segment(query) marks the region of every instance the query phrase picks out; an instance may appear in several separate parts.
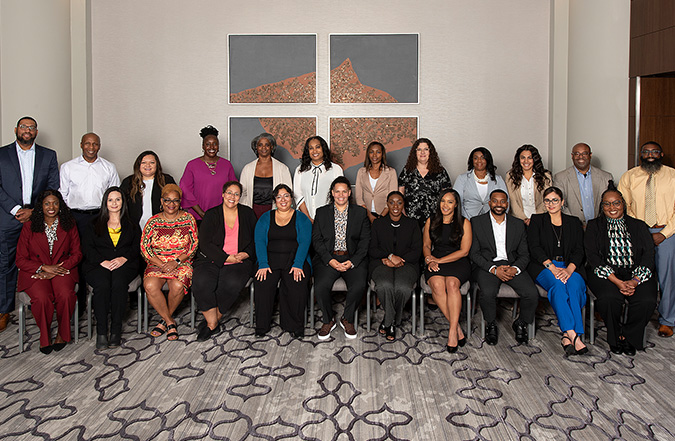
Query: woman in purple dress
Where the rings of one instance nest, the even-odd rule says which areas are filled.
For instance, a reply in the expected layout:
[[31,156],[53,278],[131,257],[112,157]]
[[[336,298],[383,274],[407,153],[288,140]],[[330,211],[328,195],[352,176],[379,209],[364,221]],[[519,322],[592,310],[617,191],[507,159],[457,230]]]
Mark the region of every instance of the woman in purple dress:
[[203,140],[202,145],[203,155],[188,162],[180,182],[180,187],[183,192],[182,207],[200,221],[207,210],[222,203],[222,187],[228,181],[237,180],[232,164],[228,160],[218,156],[219,149],[218,130],[210,125],[201,129],[200,134]]

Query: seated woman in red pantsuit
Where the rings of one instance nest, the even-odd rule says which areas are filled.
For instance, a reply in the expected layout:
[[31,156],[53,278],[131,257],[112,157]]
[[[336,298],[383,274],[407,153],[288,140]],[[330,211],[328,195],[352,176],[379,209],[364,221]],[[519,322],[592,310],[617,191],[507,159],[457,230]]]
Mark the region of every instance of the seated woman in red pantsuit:
[[[75,284],[79,279],[77,266],[82,257],[79,237],[75,221],[58,190],[45,190],[39,197],[29,221],[24,224],[17,247],[16,262],[19,272],[17,290],[26,292],[31,299],[31,309],[40,331],[40,351],[48,355],[52,350],[59,351],[71,340],[70,319],[75,308],[76,296],[74,289]],[[57,313],[58,331],[53,344],[51,338],[51,324],[55,308]]]

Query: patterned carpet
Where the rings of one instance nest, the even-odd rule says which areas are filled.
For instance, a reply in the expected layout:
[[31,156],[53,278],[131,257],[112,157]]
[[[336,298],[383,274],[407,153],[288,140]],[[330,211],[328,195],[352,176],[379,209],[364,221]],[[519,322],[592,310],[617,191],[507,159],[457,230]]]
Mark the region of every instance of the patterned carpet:
[[[328,341],[319,343],[313,330],[300,342],[274,326],[268,337],[257,339],[248,324],[248,304],[244,299],[225,323],[223,334],[199,344],[189,329],[189,308],[186,301],[180,311],[179,341],[136,333],[135,311],[129,314],[121,348],[95,351],[95,340],[86,340],[86,320],[80,323],[81,341],[47,357],[38,351],[38,331],[29,313],[26,352],[18,353],[16,314],[0,338],[0,439],[34,440],[219,440],[292,439],[315,440],[512,440],[575,440],[644,439],[671,440],[675,438],[674,387],[675,340],[656,337],[655,321],[648,326],[648,349],[634,357],[610,354],[602,327],[589,355],[565,357],[560,347],[557,323],[550,309],[537,316],[537,336],[528,346],[517,346],[510,328],[510,311],[500,310],[500,343],[494,347],[484,345],[476,328],[466,347],[451,355],[446,352],[447,325],[439,311],[426,311],[426,335],[421,339],[410,334],[410,318],[404,322],[404,335],[393,343],[365,330],[365,313],[362,309],[358,340],[346,340],[339,326]],[[378,309],[373,323],[378,324],[383,312]]]

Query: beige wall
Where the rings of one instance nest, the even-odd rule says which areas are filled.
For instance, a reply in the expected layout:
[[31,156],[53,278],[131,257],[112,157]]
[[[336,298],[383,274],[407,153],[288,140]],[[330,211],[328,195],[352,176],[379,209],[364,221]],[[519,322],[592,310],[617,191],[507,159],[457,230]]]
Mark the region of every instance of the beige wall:
[[[327,137],[328,116],[420,115],[420,135],[432,138],[453,178],[465,168],[466,154],[477,145],[486,145],[495,153],[501,174],[506,172],[515,148],[525,142],[537,145],[554,172],[569,165],[569,147],[580,139],[589,142],[600,165],[618,175],[625,169],[627,140],[629,0],[512,0],[507,2],[458,0],[338,2],[304,0],[270,1],[199,0],[188,3],[177,0],[1,0],[0,7],[0,134],[3,144],[13,141],[13,127],[19,115],[34,114],[40,123],[40,141],[58,150],[60,163],[79,153],[77,142],[83,132],[94,128],[103,138],[103,155],[116,162],[122,175],[128,174],[136,153],[145,148],[157,149],[170,172],[179,178],[185,161],[200,154],[198,129],[209,122],[227,133],[227,116],[260,114],[260,106],[228,106],[225,43],[227,33],[286,32],[318,33],[319,104],[299,106],[265,106],[264,115],[318,115],[318,133]],[[361,32],[420,32],[421,57],[420,105],[382,106],[328,106],[328,31],[338,33]],[[225,133],[221,138],[224,151],[228,140]],[[30,23],[33,32],[26,32],[24,23]]]
[[57,151],[59,159],[70,157],[72,140],[71,125],[72,120],[70,46],[70,0],[1,0],[0,5],[0,136],[3,146],[15,140],[14,130],[18,117],[31,114],[38,122],[39,133],[38,142]]
[[[440,150],[441,158],[453,177],[465,170],[468,151],[481,144],[493,149],[502,173],[506,172],[515,148],[526,142],[540,146],[548,156],[549,3],[538,0],[513,0],[508,2],[440,0],[426,1],[324,1],[292,0],[281,2],[253,0],[247,2],[206,0],[189,3],[195,7],[186,8],[182,0],[143,1],[125,0],[113,2],[92,1],[93,127],[102,137],[107,156],[118,163],[119,169],[129,171],[135,153],[150,147],[158,151],[167,169],[178,178],[186,161],[201,154],[198,130],[209,123],[226,132],[228,116],[273,116],[318,115],[318,134],[328,137],[328,116],[420,115],[419,135],[431,138]],[[341,33],[360,32],[420,32],[420,104],[352,106],[328,104],[329,32]],[[314,33],[318,34],[319,103],[311,105],[228,105],[226,43],[227,33]],[[227,147],[227,135],[221,137],[221,151]]]

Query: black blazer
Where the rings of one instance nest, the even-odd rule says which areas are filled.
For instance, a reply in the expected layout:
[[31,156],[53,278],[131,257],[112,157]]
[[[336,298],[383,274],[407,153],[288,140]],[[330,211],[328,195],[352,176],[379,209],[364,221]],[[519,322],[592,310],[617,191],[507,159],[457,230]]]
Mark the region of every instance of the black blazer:
[[[496,245],[490,217],[493,215],[489,212],[481,215],[476,216],[471,219],[473,238],[470,254],[470,258],[473,264],[486,271],[488,271],[494,264],[493,260],[496,256]],[[510,215],[506,215],[506,242],[507,260],[509,265],[518,267],[522,271],[526,270],[530,259],[524,222]]]
[[132,221],[126,216],[121,223],[122,231],[117,246],[114,246],[111,238],[107,233],[102,236],[96,234],[93,222],[86,225],[82,235],[82,241],[81,245],[84,256],[83,270],[87,273],[99,267],[101,262],[105,260],[110,260],[119,257],[125,257],[127,260],[123,267],[127,268],[134,273],[137,273],[140,261],[140,244],[141,232],[138,223]]
[[[370,222],[368,219],[366,209],[360,206],[354,204],[350,204],[348,209],[347,230],[346,234],[347,248],[349,259],[355,267],[364,262],[367,256],[370,239]],[[331,253],[335,248],[335,238],[334,205],[330,204],[317,209],[312,230],[312,241],[313,247],[316,253],[315,259],[319,260],[314,265],[320,264],[327,265],[333,257]]]
[[[224,215],[222,205],[217,206],[207,210],[201,222],[199,230],[199,246],[197,254],[197,263],[210,262],[218,266],[223,266],[229,255],[223,251],[223,246],[225,238]],[[246,252],[254,263],[256,259],[254,238],[257,219],[252,209],[242,204],[238,204],[239,229],[238,236],[238,248],[240,252]]]
[[[549,213],[532,214],[527,231],[527,237],[531,259],[527,269],[534,281],[544,268],[542,262],[553,258],[557,240],[554,232]],[[583,228],[579,218],[561,213],[562,219],[562,255],[566,264],[574,263],[577,271],[585,278],[585,272],[583,266],[584,257],[583,240]]]
[[[375,268],[384,265],[381,260],[392,253],[404,259],[406,265],[410,265],[417,270],[419,270],[419,259],[422,252],[422,237],[418,222],[406,216],[402,216],[400,220],[400,225],[397,229],[392,226],[390,217],[388,215],[375,220],[372,225],[372,231],[369,249],[370,261],[370,274]],[[396,237],[396,245],[394,245],[394,237]]]
[[[23,205],[21,170],[16,149],[16,143],[14,142],[0,148],[0,229],[21,229],[21,223],[9,212],[17,205]],[[55,151],[36,144],[31,204],[35,204],[38,196],[43,191],[49,189],[57,190],[59,186],[59,172],[57,159]]]
[[[590,220],[587,225],[584,240],[587,262],[592,269],[601,266],[608,265],[607,259],[609,254],[609,240],[607,230],[607,223],[604,214],[600,214],[597,218]],[[626,226],[631,238],[634,266],[644,266],[655,272],[655,250],[652,237],[646,224],[642,221],[624,214]]]
[[[120,187],[127,197],[129,216],[134,223],[139,224],[142,214],[143,209],[142,198],[140,194],[136,194],[136,200],[132,201],[130,194],[133,175],[130,175],[123,180]],[[151,196],[152,208],[152,215],[158,214],[161,210],[161,189],[159,185],[153,185]],[[165,184],[174,184],[176,183],[173,177],[167,174],[164,174]]]

